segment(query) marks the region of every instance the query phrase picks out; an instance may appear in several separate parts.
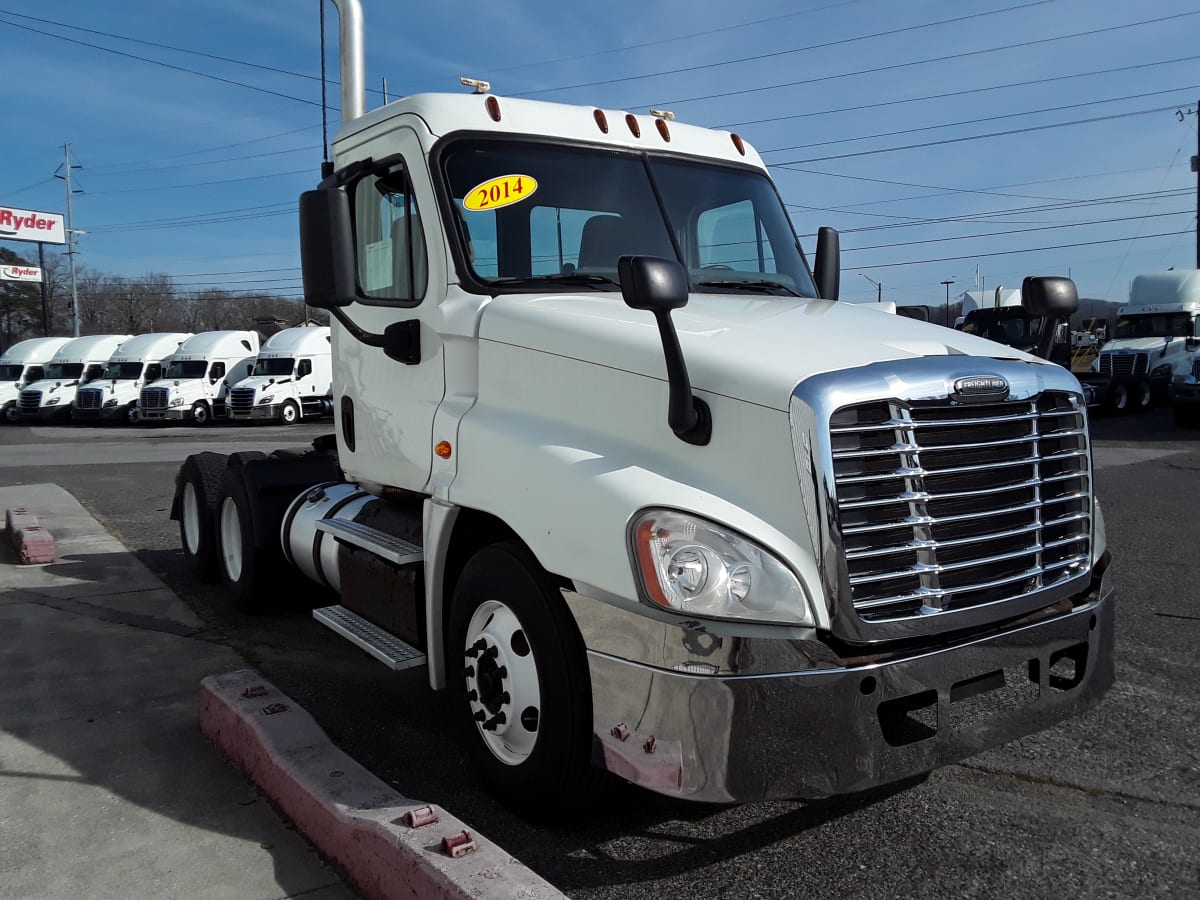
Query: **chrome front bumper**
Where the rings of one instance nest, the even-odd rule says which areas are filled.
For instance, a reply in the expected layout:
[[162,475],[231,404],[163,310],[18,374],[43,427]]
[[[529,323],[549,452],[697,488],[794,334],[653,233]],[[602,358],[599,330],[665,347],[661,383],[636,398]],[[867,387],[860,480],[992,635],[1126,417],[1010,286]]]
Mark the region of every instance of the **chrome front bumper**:
[[231,411],[230,416],[232,419],[245,421],[256,420],[271,420],[279,418],[279,412],[281,404],[269,404],[261,406],[256,406],[247,411]]
[[189,417],[191,406],[179,407],[164,409],[139,410],[139,415],[141,419],[148,420],[172,420],[181,421]]
[[[594,762],[626,779],[661,793],[699,801],[724,802],[780,798],[815,798],[864,790],[923,773],[1070,718],[1098,701],[1114,681],[1112,657],[1115,593],[1097,574],[1091,588],[1036,622],[1037,614],[1000,633],[938,649],[872,660],[840,661],[825,644],[815,641],[719,638],[707,633],[685,633],[682,650],[675,639],[625,642],[626,655],[640,655],[659,664],[617,656],[613,634],[593,631],[593,626],[614,615],[651,621],[575,594],[565,594],[589,646],[594,722]],[[693,675],[706,656],[716,672],[738,667],[753,674]],[[684,633],[685,629],[651,622],[650,629]],[[794,671],[765,672],[789,658]],[[605,606],[599,617],[582,610]]]

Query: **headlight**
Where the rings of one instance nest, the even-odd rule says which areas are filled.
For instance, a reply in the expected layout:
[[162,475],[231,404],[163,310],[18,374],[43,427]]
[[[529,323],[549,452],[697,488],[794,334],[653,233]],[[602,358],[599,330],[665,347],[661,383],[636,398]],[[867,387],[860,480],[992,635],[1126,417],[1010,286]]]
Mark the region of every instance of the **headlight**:
[[1151,370],[1150,375],[1151,378],[1164,378],[1170,376],[1171,372],[1171,364],[1167,363],[1164,363]]
[[261,405],[269,403],[272,401],[273,397],[272,395],[266,395],[259,399],[258,404]]
[[183,405],[184,401],[182,397],[177,397],[170,400],[168,406],[174,408]]
[[110,408],[114,407],[119,403],[116,397],[110,399],[102,405],[106,408]]
[[59,403],[60,398],[54,397],[52,398],[48,398],[45,402],[44,406],[53,406]]
[[804,591],[795,575],[783,562],[753,542],[704,519],[670,511],[652,509],[633,522],[632,534],[635,573],[639,576],[645,597],[653,604],[684,613],[704,616],[776,622],[809,626],[815,625]]

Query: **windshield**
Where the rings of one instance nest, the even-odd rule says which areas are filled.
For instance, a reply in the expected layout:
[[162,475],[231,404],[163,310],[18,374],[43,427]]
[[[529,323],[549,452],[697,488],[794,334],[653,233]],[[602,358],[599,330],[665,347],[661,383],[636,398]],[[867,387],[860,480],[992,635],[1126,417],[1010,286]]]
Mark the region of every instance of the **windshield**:
[[136,380],[141,376],[143,368],[143,363],[139,362],[127,362],[123,363],[110,363],[106,368],[105,373],[105,377],[109,379],[122,380]]
[[186,379],[201,378],[206,375],[208,363],[204,360],[190,360],[186,361],[171,361],[166,374],[165,378]]
[[1042,322],[1041,317],[1031,317],[1021,309],[1006,310],[987,309],[970,311],[967,315],[962,330],[997,342],[1016,347],[1025,347],[1036,343]]
[[21,364],[0,364],[0,381],[20,381],[24,366]]
[[44,377],[49,380],[64,380],[77,379],[82,375],[84,367],[82,363],[75,363],[71,364],[50,364],[46,368]]
[[460,238],[473,278],[490,286],[520,288],[559,284],[576,289],[618,291],[617,259],[627,253],[680,259],[687,268],[693,289],[709,292],[750,292],[813,297],[815,290],[776,191],[764,173],[731,166],[675,160],[629,152],[504,141],[462,141],[451,146],[443,156],[443,175],[459,215]]
[[1186,313],[1163,314],[1131,315],[1122,317],[1118,323],[1115,335],[1116,339],[1133,338],[1144,338],[1187,337],[1189,333],[1189,323],[1190,315]]
[[253,370],[253,376],[284,376],[291,375],[294,369],[295,363],[294,358],[269,358],[257,360]]

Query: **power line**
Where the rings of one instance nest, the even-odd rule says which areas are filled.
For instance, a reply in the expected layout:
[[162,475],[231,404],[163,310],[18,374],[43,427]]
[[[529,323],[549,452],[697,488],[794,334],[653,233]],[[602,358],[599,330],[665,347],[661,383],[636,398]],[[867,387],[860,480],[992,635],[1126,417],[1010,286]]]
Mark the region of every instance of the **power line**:
[[1010,255],[1124,242],[1129,240],[1150,239],[1175,236],[1192,232],[1185,230],[1146,235],[1133,236],[1030,248],[1026,248],[1015,250],[995,251],[948,257],[887,263],[874,263],[868,266],[850,267],[850,271],[891,267],[897,267],[946,262]]
[[1030,47],[1175,20],[1200,14],[1200,9],[1182,13],[1044,38],[1029,40],[987,48],[958,52],[906,62],[886,65],[787,82],[664,101],[656,100],[626,105],[627,109],[647,106],[673,106],[689,103],[762,92],[782,88],[799,86],[869,74],[874,74],[959,59],[970,59],[985,55],[1016,49],[1024,50]]
[[90,196],[100,195],[145,192],[182,189],[196,187],[252,181],[304,174],[313,175],[313,169],[298,170],[237,178],[194,183],[100,191],[89,191]]
[[782,50],[728,60],[648,73],[644,73],[569,85],[520,92],[509,95],[515,97],[528,96],[642,80],[670,75],[702,71],[725,66],[776,58],[797,53],[843,45],[859,41],[911,32],[937,26],[956,23],[1044,5],[1054,0],[1031,0],[1024,3],[999,9],[966,14],[935,21],[901,27]]
[[971,119],[886,132],[882,132],[797,145],[760,150],[761,153],[773,153],[806,149],[880,138],[911,134],[947,128],[998,121],[1032,115],[1036,115],[1104,104],[1122,102],[1173,93],[1177,91],[1196,90],[1198,86],[1182,86],[1174,88],[1118,97],[1087,101],[1081,101],[1059,106],[1001,114]]
[[793,160],[785,162],[768,164],[773,167],[786,168],[790,166],[825,161],[852,158],[981,140],[1058,128],[1140,116],[1178,109],[1178,103],[1169,106],[1149,108],[1068,121],[1051,123],[1014,129],[937,140],[905,145]]
[[290,201],[282,201],[274,203],[247,207],[213,211],[183,216],[176,216],[154,219],[137,220],[113,223],[102,223],[91,227],[100,228],[118,227],[130,225],[152,225],[162,223],[198,219],[213,216],[220,216],[265,210],[285,206],[293,210],[296,205]]
[[318,102],[272,90],[255,85],[207,73],[194,69],[169,63],[57,34],[0,18],[0,23],[15,28],[108,53],[208,79],[313,106],[321,106]]
[[971,95],[986,92],[1019,87],[1044,85],[1052,82],[1119,73],[1153,67],[1198,60],[1199,54],[1154,62],[1096,70],[1089,72],[1047,77],[984,87],[910,97],[817,111],[813,111],[731,123],[717,124],[709,127],[721,129],[729,129],[743,126],[765,124],[849,112],[856,112],[879,108],[889,108],[904,104]]
[[282,150],[224,158],[161,166],[135,166],[129,165],[119,168],[115,171],[89,171],[91,177],[117,177],[130,174],[136,174],[140,175],[149,173],[201,166],[223,164],[231,162],[272,157],[321,149],[319,144]]

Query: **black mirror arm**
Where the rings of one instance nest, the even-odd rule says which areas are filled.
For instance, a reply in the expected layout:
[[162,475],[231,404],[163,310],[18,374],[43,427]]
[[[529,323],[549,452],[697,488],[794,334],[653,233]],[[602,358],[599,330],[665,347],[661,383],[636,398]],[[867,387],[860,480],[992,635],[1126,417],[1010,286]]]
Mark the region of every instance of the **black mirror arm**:
[[410,365],[418,364],[421,360],[419,320],[411,320],[390,324],[383,334],[367,332],[361,328],[339,307],[332,307],[327,310],[357,341],[369,346],[383,349],[386,355],[395,360]]
[[1035,355],[1043,359],[1049,359],[1053,350],[1054,339],[1059,323],[1067,320],[1057,317],[1047,316],[1043,322],[1035,350]]
[[707,445],[711,439],[712,425],[711,413],[706,402],[693,394],[688,373],[676,332],[668,310],[656,310],[654,313],[662,342],[667,371],[669,391],[668,406],[668,425],[681,440],[699,446]]

